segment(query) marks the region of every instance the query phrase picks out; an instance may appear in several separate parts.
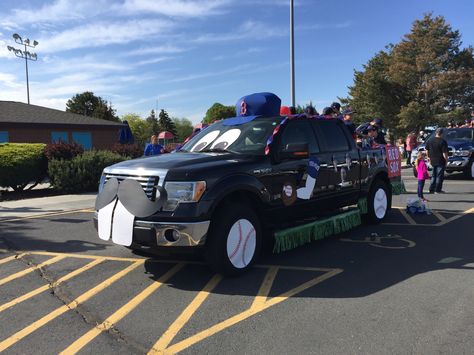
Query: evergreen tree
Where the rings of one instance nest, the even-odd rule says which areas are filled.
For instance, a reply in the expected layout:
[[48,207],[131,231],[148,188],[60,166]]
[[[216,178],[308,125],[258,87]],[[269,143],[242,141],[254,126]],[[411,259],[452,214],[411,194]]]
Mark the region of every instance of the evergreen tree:
[[162,131],[166,131],[170,132],[174,135],[176,136],[176,128],[174,123],[169,116],[167,112],[163,109],[162,108],[159,114],[159,121],[158,119],[159,126],[159,130]]
[[364,66],[362,71],[356,71],[354,77],[354,85],[349,88],[349,97],[342,100],[343,104],[350,106],[357,111],[359,117],[368,120],[377,116],[382,117],[387,125],[405,132],[409,130],[418,130],[427,125],[439,124],[443,126],[450,117],[466,114],[474,101],[474,60],[472,47],[463,48],[459,31],[453,30],[443,17],[426,14],[423,18],[414,22],[410,33],[406,34],[398,44],[386,46],[386,51],[381,51]]
[[236,111],[235,106],[226,106],[220,103],[215,103],[207,110],[204,120],[203,118],[203,123],[207,123],[210,124],[217,120],[219,120],[236,116]]
[[160,125],[157,117],[156,116],[155,111],[152,109],[149,116],[146,119],[146,121],[150,128],[153,133],[159,133],[160,129]]
[[91,92],[85,92],[77,94],[67,101],[66,106],[66,111],[82,115],[89,116],[96,118],[108,120],[113,121],[119,121],[119,119],[116,115],[116,110],[105,100]]

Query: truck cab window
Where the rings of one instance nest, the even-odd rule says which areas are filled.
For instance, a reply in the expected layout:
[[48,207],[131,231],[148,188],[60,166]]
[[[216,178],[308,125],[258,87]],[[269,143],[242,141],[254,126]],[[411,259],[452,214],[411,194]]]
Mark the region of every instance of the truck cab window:
[[283,151],[287,150],[288,146],[296,144],[303,144],[307,143],[309,147],[309,154],[315,154],[319,152],[319,148],[315,137],[313,131],[311,127],[307,121],[290,121],[285,128],[282,134],[280,142],[280,146],[279,151]]
[[313,123],[316,129],[318,140],[320,142],[322,151],[325,152],[339,152],[346,151],[350,150],[346,135],[345,128],[343,127],[335,121],[315,121]]

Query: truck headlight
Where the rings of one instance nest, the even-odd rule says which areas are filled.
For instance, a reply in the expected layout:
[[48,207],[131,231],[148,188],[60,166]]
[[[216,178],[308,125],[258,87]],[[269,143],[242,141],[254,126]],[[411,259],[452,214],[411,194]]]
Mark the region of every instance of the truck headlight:
[[456,156],[464,156],[462,157],[470,156],[471,152],[470,150],[456,150],[454,154]]
[[195,182],[167,182],[164,184],[164,188],[167,192],[168,198],[166,205],[164,206],[164,210],[169,211],[174,211],[179,203],[187,203],[198,202],[206,189],[206,181],[197,181]]

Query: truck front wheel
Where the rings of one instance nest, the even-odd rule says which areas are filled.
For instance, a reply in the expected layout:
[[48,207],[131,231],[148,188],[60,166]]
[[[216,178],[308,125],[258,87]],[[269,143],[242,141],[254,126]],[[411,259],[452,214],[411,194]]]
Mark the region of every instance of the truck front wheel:
[[231,276],[237,275],[246,271],[255,261],[260,251],[262,242],[262,231],[260,222],[257,215],[253,209],[247,205],[238,203],[229,205],[223,208],[214,215],[212,223],[206,244],[206,256],[208,263],[213,270],[224,275]]
[[390,204],[391,200],[389,194],[389,190],[386,183],[381,180],[376,180],[371,187],[370,191],[369,191],[367,204],[368,208],[367,215],[368,221],[373,224],[377,224],[383,221],[387,214],[390,208]]

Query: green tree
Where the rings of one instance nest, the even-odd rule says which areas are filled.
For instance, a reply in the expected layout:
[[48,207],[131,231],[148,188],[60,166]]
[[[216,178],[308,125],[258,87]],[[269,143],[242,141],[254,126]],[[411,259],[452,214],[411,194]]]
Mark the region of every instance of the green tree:
[[176,137],[176,128],[174,123],[169,116],[167,112],[163,109],[162,108],[159,114],[159,121],[158,119],[159,127],[160,131],[167,131],[173,133]]
[[116,110],[107,101],[96,95],[92,92],[87,91],[80,94],[77,94],[67,101],[66,106],[66,111],[78,114],[92,117],[112,121],[119,121],[119,119],[116,115]]
[[151,136],[154,132],[146,120],[142,119],[138,114],[130,113],[122,116],[121,119],[123,121],[127,121],[134,136],[135,142],[139,145],[143,147],[145,143],[149,141]]
[[210,124],[217,120],[225,119],[226,118],[235,117],[236,115],[235,107],[233,106],[226,106],[220,103],[214,103],[207,111],[202,123],[206,123]]
[[182,142],[189,136],[192,134],[193,130],[193,126],[192,122],[188,119],[184,118],[173,118],[172,120],[174,123],[176,128],[177,136],[177,141]]
[[444,125],[449,118],[467,113],[474,100],[474,60],[472,47],[461,48],[462,43],[459,31],[453,30],[443,17],[427,14],[421,19],[414,22],[410,32],[404,36],[401,42],[386,47],[386,51],[380,52],[367,63],[360,72],[356,71],[354,77],[354,85],[349,88],[349,97],[343,100],[344,104],[352,107],[357,110],[359,116],[364,119],[380,115],[387,124],[404,132],[411,130],[418,130],[427,125],[437,124]]
[[152,109],[149,116],[146,119],[146,121],[150,127],[152,131],[152,132],[159,133],[160,129],[160,127],[158,119],[156,116],[155,111]]

